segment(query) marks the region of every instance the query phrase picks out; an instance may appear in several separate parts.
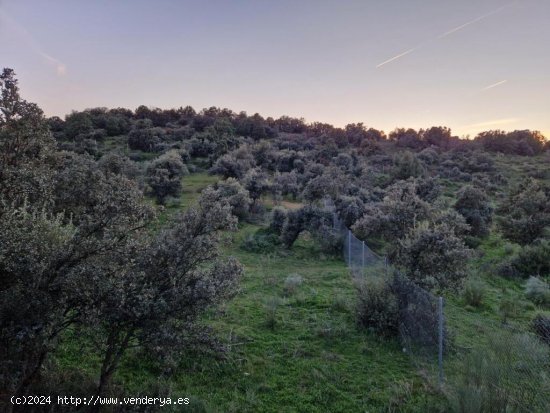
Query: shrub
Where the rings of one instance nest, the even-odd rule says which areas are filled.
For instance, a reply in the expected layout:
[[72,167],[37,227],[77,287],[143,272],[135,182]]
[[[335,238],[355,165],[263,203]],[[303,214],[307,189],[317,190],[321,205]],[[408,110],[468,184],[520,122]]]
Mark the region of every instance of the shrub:
[[280,243],[280,239],[276,234],[263,230],[259,230],[255,233],[247,236],[243,242],[241,246],[242,249],[249,252],[260,253],[265,253],[272,252]]
[[439,156],[437,152],[433,149],[431,148],[427,148],[423,150],[416,156],[421,160],[426,164],[429,165],[437,164],[439,161]]
[[510,297],[506,297],[501,300],[499,306],[499,313],[504,324],[507,324],[509,319],[517,316],[519,309],[519,304],[514,298]]
[[140,150],[146,152],[158,152],[160,148],[160,144],[164,141],[165,137],[165,133],[163,129],[158,127],[152,128],[146,128],[142,129],[136,128],[131,131],[128,135],[128,145],[130,149],[135,150]]
[[150,187],[153,194],[162,205],[168,196],[179,197],[181,193],[182,187],[181,178],[189,173],[179,154],[175,151],[169,151],[152,161],[147,170],[147,183]]
[[526,277],[535,275],[538,276],[543,276],[550,275],[550,240],[539,240],[533,244],[523,247],[519,252],[512,260],[511,264],[519,276]]
[[232,208],[232,213],[241,220],[247,218],[249,214],[249,210],[252,202],[246,189],[234,178],[228,178],[227,180],[218,182],[215,186],[215,188],[221,198],[226,200]]
[[408,277],[423,288],[432,289],[456,289],[462,282],[466,275],[466,265],[470,252],[461,239],[457,237],[453,229],[447,224],[422,222],[410,231],[404,239],[399,241],[391,257],[396,265],[400,266]]
[[548,284],[544,281],[539,278],[531,276],[526,283],[525,288],[525,293],[528,299],[539,305],[550,305],[550,288]]
[[532,324],[532,328],[542,341],[549,345],[550,345],[550,318],[548,315],[538,314],[533,320]]
[[366,212],[365,205],[361,198],[357,196],[340,196],[336,201],[336,209],[340,218],[341,218],[343,222],[348,228],[355,224],[355,222],[363,216]]
[[388,280],[381,278],[370,278],[356,281],[356,286],[358,294],[357,311],[357,320],[360,327],[365,328],[383,336],[395,336],[398,331],[398,303],[396,298],[392,291],[391,286]]
[[[458,413],[500,413],[521,411],[545,411],[547,400],[546,388],[550,383],[544,368],[548,355],[548,349],[529,334],[516,334],[504,330],[496,334],[489,336],[489,341],[487,345],[475,347],[466,357],[457,371],[457,384],[450,392],[451,411]],[[536,406],[543,409],[537,410]]]
[[397,156],[394,159],[394,167],[392,171],[392,178],[395,180],[404,180],[410,177],[416,177],[420,176],[424,174],[424,168],[421,161],[411,152],[407,151]]
[[242,179],[247,171],[255,166],[255,161],[251,153],[246,148],[242,148],[224,155],[217,159],[217,160],[209,172],[212,174],[217,174],[221,175],[225,178],[234,177],[232,178]]
[[431,177],[426,178],[418,178],[415,180],[416,186],[416,193],[421,200],[428,202],[434,202],[438,198],[441,193],[441,187],[439,183],[437,178]]
[[417,187],[415,183],[407,181],[408,182],[397,182],[388,188],[384,197],[383,201],[366,205],[364,215],[354,225],[352,229],[356,235],[363,239],[375,236],[383,236],[389,241],[395,241],[405,236],[416,222],[426,219],[430,214],[431,210],[429,204],[421,199],[417,194]]
[[275,234],[280,235],[282,232],[287,216],[287,210],[282,207],[275,207],[272,211],[271,215],[270,230],[274,232]]
[[485,285],[481,281],[477,279],[469,279],[465,284],[463,291],[463,298],[466,304],[470,305],[474,307],[481,307],[486,291]]
[[285,280],[283,288],[284,294],[286,296],[292,296],[303,282],[303,277],[298,274],[289,274]]
[[278,309],[282,301],[277,297],[271,297],[266,300],[265,304],[266,318],[266,326],[273,330],[277,323],[277,315]]
[[493,210],[489,200],[485,193],[481,191],[481,190],[470,185],[466,185],[459,190],[458,194],[458,198],[453,208],[460,213],[465,218],[467,223],[470,227],[469,234],[474,236],[483,237],[488,235],[492,217]]
[[498,212],[501,215],[497,221],[504,236],[511,241],[524,245],[532,243],[538,238],[543,236],[547,226],[550,226],[550,190],[534,179],[530,178],[522,182],[512,190],[506,199],[499,207]]
[[318,227],[309,229],[315,240],[323,253],[334,255],[341,254],[343,246],[343,240],[341,235],[338,231],[334,230],[332,226],[325,223],[321,223]]

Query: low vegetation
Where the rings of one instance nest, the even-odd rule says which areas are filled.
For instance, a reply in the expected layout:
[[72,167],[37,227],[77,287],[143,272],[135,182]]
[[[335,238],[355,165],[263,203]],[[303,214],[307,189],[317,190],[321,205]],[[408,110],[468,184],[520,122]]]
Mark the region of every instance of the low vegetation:
[[[133,395],[191,397],[190,411],[225,412],[296,411],[505,412],[546,405],[549,344],[550,208],[549,143],[537,131],[487,131],[470,140],[455,138],[449,128],[397,129],[387,134],[359,123],[340,128],[285,116],[275,119],[213,107],[196,112],[191,106],[165,110],[140,106],[136,110],[97,108],[46,119],[39,108],[21,98],[14,72],[5,68],[0,77],[0,367],[1,409],[13,410],[4,397],[9,394]],[[445,297],[445,383],[438,388],[404,351],[398,338],[404,285]],[[362,279],[352,278],[342,259],[341,223],[367,246],[387,257],[402,278],[390,277],[388,269],[372,266]]]

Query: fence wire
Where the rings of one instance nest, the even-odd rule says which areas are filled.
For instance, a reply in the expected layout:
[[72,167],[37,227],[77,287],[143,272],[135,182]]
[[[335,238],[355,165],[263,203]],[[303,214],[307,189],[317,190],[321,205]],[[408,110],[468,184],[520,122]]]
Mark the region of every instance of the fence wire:
[[[498,320],[489,320],[480,314],[472,314],[465,318],[463,308],[434,295],[393,269],[387,259],[370,249],[364,241],[357,238],[343,223],[339,218],[332,200],[324,200],[325,208],[333,214],[334,229],[341,234],[343,242],[343,256],[353,277],[367,278],[379,276],[392,277],[392,289],[397,298],[399,309],[399,338],[404,350],[421,373],[431,384],[436,384],[447,393],[456,411],[501,412],[550,412],[550,330],[545,324],[538,327],[544,330],[537,335]],[[540,337],[546,337],[548,342],[544,343]],[[455,324],[460,319],[461,325]]]

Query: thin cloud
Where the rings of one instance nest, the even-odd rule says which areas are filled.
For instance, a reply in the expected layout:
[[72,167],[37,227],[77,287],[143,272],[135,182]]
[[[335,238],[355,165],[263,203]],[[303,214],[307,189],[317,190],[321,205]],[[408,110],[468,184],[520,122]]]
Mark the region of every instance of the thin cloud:
[[389,63],[399,59],[409,54],[423,46],[423,45],[431,42],[435,40],[444,38],[471,25],[476,23],[498,13],[507,8],[517,3],[518,2],[513,2],[492,11],[474,19],[454,28],[441,34],[435,38],[429,40],[417,46],[395,56],[375,66],[379,68]]
[[493,88],[499,86],[508,82],[508,80],[503,80],[496,83],[490,85],[481,89],[481,91],[485,91]]
[[4,11],[0,9],[0,22],[5,22],[4,27],[7,27],[26,43],[31,50],[43,59],[45,63],[53,67],[58,76],[65,76],[67,72],[67,67],[62,61],[44,52],[41,46],[25,28]]
[[510,124],[519,122],[522,119],[518,118],[502,118],[504,119],[499,119],[483,122],[473,124],[465,126],[465,128],[473,129],[476,128],[480,128],[497,126]]

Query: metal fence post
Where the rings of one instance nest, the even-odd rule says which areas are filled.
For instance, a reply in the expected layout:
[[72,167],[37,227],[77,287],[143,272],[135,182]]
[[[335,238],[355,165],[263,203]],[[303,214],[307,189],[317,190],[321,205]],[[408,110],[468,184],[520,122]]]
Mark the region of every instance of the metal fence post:
[[443,297],[440,296],[438,299],[438,341],[438,355],[439,377],[439,386],[441,387],[443,383],[444,378],[443,371],[443,336],[444,332],[443,325]]
[[362,272],[364,276],[365,264],[365,242],[363,239],[362,244]]
[[348,229],[348,267],[352,268],[351,267],[351,230]]

